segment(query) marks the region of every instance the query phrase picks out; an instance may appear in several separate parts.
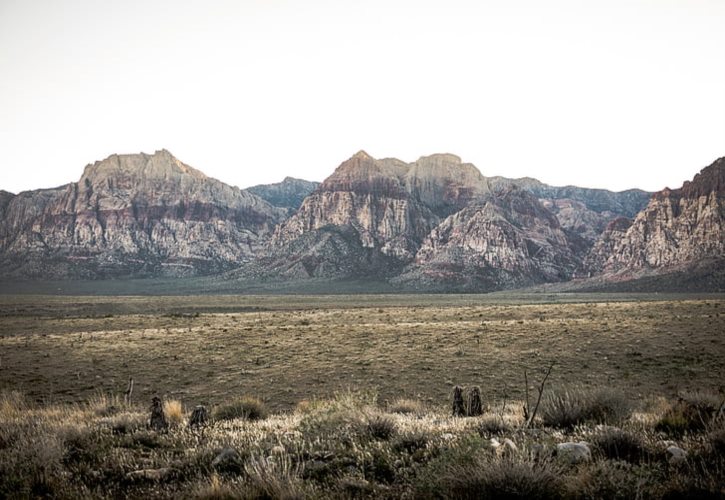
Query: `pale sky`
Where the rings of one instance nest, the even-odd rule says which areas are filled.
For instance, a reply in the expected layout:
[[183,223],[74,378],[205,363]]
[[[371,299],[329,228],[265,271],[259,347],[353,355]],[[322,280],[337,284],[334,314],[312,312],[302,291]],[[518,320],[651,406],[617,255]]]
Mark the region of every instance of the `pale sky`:
[[165,148],[186,163],[225,182],[242,187],[280,180],[287,175],[320,181],[360,148],[377,157],[396,157],[406,161],[437,152],[455,153],[487,175],[530,176],[555,185],[569,184],[618,190],[635,187],[653,190],[680,185],[725,152],[725,0],[503,0],[499,1],[297,0],[196,1],[0,0],[0,188],[15,192],[77,181],[85,165],[115,153],[149,152]]

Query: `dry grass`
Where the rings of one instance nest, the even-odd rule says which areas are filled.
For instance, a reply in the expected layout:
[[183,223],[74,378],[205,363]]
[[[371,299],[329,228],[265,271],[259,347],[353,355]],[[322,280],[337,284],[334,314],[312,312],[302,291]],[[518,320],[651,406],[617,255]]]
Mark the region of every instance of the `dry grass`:
[[163,402],[163,412],[167,422],[170,426],[174,427],[178,427],[183,425],[185,420],[185,416],[183,406],[181,402],[177,400],[167,400]]
[[[413,301],[407,297],[373,298],[357,298],[360,307],[345,306],[347,298],[310,298],[296,310],[258,311],[254,308],[280,304],[277,298],[237,298],[238,312],[233,312],[232,298],[184,298],[172,303],[167,298],[144,298],[147,311],[162,310],[162,304],[175,303],[185,314],[118,314],[103,318],[99,313],[119,307],[133,299],[105,298],[0,298],[0,389],[24,391],[33,401],[83,402],[98,393],[122,395],[130,376],[135,380],[133,401],[147,405],[153,395],[182,400],[191,407],[201,403],[211,407],[240,394],[258,394],[272,411],[291,409],[300,401],[327,398],[347,388],[376,390],[383,404],[411,398],[433,406],[446,404],[452,385],[481,386],[484,407],[493,399],[523,398],[523,370],[535,379],[535,370],[557,361],[549,382],[553,386],[578,381],[585,388],[604,385],[623,389],[635,396],[672,395],[681,390],[717,390],[725,376],[721,353],[725,352],[725,301],[712,299],[679,301],[542,304],[489,304],[484,296],[450,296]],[[192,314],[212,309],[219,302],[229,312]],[[295,296],[292,308],[305,300]]]
[[[447,296],[428,299],[397,297],[347,298],[293,298],[305,307],[285,308],[281,298],[219,298],[201,298],[128,300],[113,298],[0,298],[0,461],[0,497],[85,497],[216,498],[279,497],[337,498],[464,497],[481,490],[496,495],[508,484],[516,485],[510,496],[590,498],[676,497],[685,494],[722,496],[721,477],[725,469],[722,424],[717,414],[725,372],[722,355],[725,350],[725,300],[717,299],[647,302],[539,304],[494,304],[479,296]],[[579,397],[564,401],[587,415],[575,424],[542,428],[542,418],[522,430],[523,370],[528,370],[530,382],[552,361],[557,361],[544,396],[576,380]],[[156,394],[165,399],[167,420],[183,424],[185,414],[179,401],[214,408],[235,407],[231,420],[215,420],[202,431],[191,431],[181,424],[162,434],[148,429],[150,399]],[[455,384],[481,387],[485,415],[469,419],[450,416],[450,391]],[[587,441],[593,445],[593,462],[571,467],[550,458],[557,443]],[[663,442],[672,441],[689,452],[684,467],[669,466]],[[252,406],[270,410],[263,420],[244,419],[252,403],[238,404],[242,394],[258,395]],[[213,460],[224,449],[236,450],[235,468],[214,467]],[[676,412],[689,420],[684,430],[656,425]],[[121,397],[130,376],[136,381],[130,405]],[[166,311],[174,304],[174,313],[138,314],[139,310]],[[494,447],[509,438],[516,450]],[[620,430],[595,427],[599,423],[616,424]],[[626,398],[608,397],[624,389]],[[112,310],[110,318],[97,313]]]

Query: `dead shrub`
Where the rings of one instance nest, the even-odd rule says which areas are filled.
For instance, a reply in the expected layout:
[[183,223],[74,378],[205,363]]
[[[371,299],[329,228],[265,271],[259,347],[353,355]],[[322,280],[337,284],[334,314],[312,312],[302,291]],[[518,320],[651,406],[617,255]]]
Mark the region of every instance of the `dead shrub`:
[[221,405],[215,408],[213,412],[213,418],[216,420],[224,420],[243,419],[253,421],[266,419],[268,415],[268,411],[266,406],[260,399],[249,397],[244,397],[230,403]]

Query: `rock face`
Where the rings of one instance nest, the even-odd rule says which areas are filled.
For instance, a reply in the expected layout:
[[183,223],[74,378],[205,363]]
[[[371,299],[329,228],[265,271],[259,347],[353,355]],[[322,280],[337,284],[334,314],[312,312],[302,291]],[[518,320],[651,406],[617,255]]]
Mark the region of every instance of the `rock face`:
[[623,222],[610,225],[597,242],[587,260],[587,264],[592,272],[602,272],[609,274],[625,271],[650,270],[666,271],[684,267],[709,259],[720,260],[725,257],[725,158],[721,158],[697,174],[692,182],[686,182],[681,189],[666,189],[653,195],[647,207],[636,216],[628,228]]
[[532,178],[511,179],[500,177],[489,177],[488,181],[492,189],[499,189],[514,186],[527,190],[539,198],[550,200],[571,200],[583,203],[589,210],[600,213],[609,212],[614,214],[632,218],[646,205],[650,197],[651,193],[636,189],[616,192],[600,189],[592,189],[569,186],[560,187],[550,186]]
[[25,192],[12,197],[2,196],[0,206],[4,204],[2,228],[0,232],[0,262],[6,275],[52,278],[82,277],[87,278],[138,275],[190,275],[212,273],[235,266],[240,262],[255,257],[285,213],[256,196],[208,177],[174,158],[168,151],[162,150],[153,154],[115,155],[87,167],[79,181],[56,189]]
[[277,229],[273,241],[275,246],[283,248],[309,232],[319,233],[329,227],[347,227],[353,239],[357,238],[361,247],[383,255],[409,261],[415,254],[421,241],[437,221],[435,214],[408,191],[406,183],[406,176],[410,170],[410,166],[397,160],[375,160],[362,150],[339,166],[333,174],[321,184],[317,190],[305,199],[297,214],[286,221]]
[[570,278],[579,263],[567,237],[555,216],[549,211],[529,192],[516,188],[510,188],[504,192],[491,197],[485,203],[469,206],[447,218],[426,236],[413,264],[397,281],[418,288],[473,290],[506,288],[544,282],[561,281]]
[[[304,200],[297,213],[278,227],[273,238],[272,257],[261,263],[262,273],[291,278],[365,276],[387,277],[400,286],[428,289],[489,290],[570,278],[609,220],[629,210],[616,194],[605,191],[550,187],[532,180],[528,184],[501,178],[486,179],[474,166],[449,153],[424,157],[410,164],[394,159],[378,160],[361,151],[337,167],[335,172]],[[538,199],[537,191],[548,196],[565,194],[591,200],[595,208],[609,207],[620,212],[591,209],[585,202],[569,199]]]
[[308,181],[291,177],[286,177],[282,182],[271,184],[258,185],[245,189],[249,192],[258,196],[273,206],[287,209],[290,213],[294,213],[301,205],[304,199],[316,189],[320,183]]

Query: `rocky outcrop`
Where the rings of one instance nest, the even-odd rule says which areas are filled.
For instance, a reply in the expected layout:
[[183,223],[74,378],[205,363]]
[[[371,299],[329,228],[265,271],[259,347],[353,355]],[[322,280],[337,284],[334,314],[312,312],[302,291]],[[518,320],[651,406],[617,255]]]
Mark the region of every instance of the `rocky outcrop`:
[[357,239],[362,247],[383,255],[405,261],[411,261],[421,241],[438,221],[434,213],[407,190],[406,179],[410,166],[397,160],[376,160],[362,150],[340,165],[333,174],[320,185],[317,190],[305,199],[297,213],[278,227],[272,242],[277,248],[287,246],[304,235],[329,227],[348,227],[357,234]]
[[609,223],[617,217],[615,213],[608,211],[598,212],[587,207],[583,202],[570,199],[548,199],[544,198],[540,200],[543,206],[556,216],[562,228],[571,233],[577,235],[586,241],[591,245],[598,239]]
[[642,190],[634,189],[618,192],[613,192],[608,190],[583,188],[572,186],[557,187],[545,184],[535,179],[529,178],[511,179],[500,177],[489,177],[488,181],[492,189],[496,190],[515,186],[530,192],[539,198],[551,200],[572,200],[580,202],[589,210],[600,213],[608,212],[613,214],[632,218],[647,205],[651,194]]
[[597,240],[587,256],[584,263],[584,267],[590,274],[601,271],[609,258],[613,253],[616,246],[622,239],[632,224],[631,220],[625,217],[618,217],[610,222]]
[[285,177],[282,182],[271,184],[256,185],[245,190],[258,196],[269,203],[273,206],[287,209],[290,213],[294,213],[301,205],[304,199],[316,189],[320,183],[308,181],[291,177]]
[[668,271],[708,259],[718,260],[725,258],[725,158],[721,158],[695,176],[692,182],[686,182],[681,189],[666,189],[653,195],[647,207],[638,214],[628,229],[624,224],[605,232],[595,246],[587,261],[590,271],[608,274],[646,269]]
[[87,167],[79,181],[56,189],[24,192],[12,197],[6,205],[0,237],[0,261],[6,275],[52,278],[145,275],[190,275],[212,273],[235,266],[240,262],[255,257],[285,213],[252,194],[210,178],[174,158],[168,151],[162,150],[153,154],[115,155]]
[[447,218],[426,237],[416,256],[415,261],[396,282],[417,288],[443,290],[487,291],[544,282],[561,281],[570,278],[579,263],[559,222],[532,194],[515,187],[488,199],[485,203],[469,206]]

